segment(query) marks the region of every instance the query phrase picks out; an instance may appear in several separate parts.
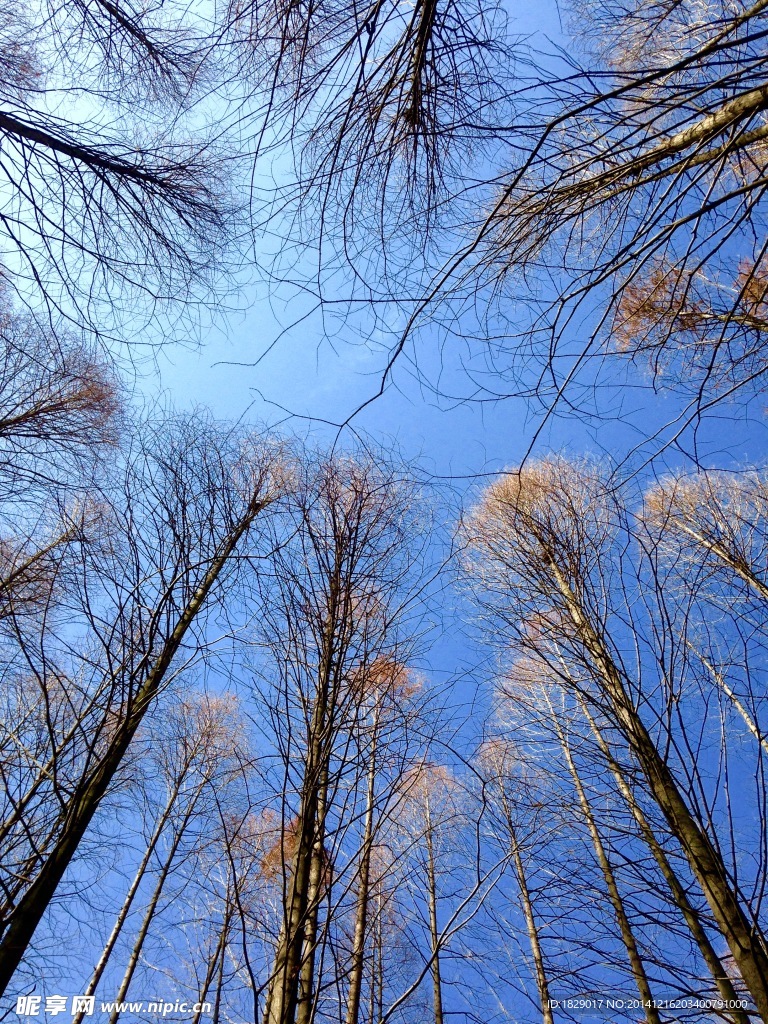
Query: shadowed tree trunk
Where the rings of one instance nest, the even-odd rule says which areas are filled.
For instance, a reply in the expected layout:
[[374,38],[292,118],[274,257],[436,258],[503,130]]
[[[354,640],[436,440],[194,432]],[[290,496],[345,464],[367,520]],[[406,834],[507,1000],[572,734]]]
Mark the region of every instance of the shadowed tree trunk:
[[368,931],[369,906],[371,898],[370,879],[374,824],[377,736],[377,724],[378,712],[374,711],[374,717],[366,792],[365,818],[360,857],[350,975],[345,1020],[345,1024],[358,1024],[365,962],[366,942]]
[[599,727],[590,713],[585,701],[579,697],[579,704],[590,726],[599,748],[611,770],[619,790],[637,823],[639,832],[654,857],[669,888],[675,903],[685,920],[722,999],[731,1008],[727,1015],[738,1024],[749,1024],[749,1015],[737,1008],[739,999],[725,968],[710,941],[702,924],[699,914],[691,903],[683,885],[679,879],[628,783],[620,766],[613,756]]
[[427,894],[432,965],[431,970],[433,989],[433,1012],[435,1024],[444,1024],[443,999],[440,959],[440,932],[438,927],[436,870],[435,865],[433,824],[431,819],[429,793],[427,788],[424,799],[425,829],[424,837],[427,857]]
[[[107,691],[117,689],[120,701],[106,707],[83,774],[56,814],[55,830],[35,863],[32,880],[10,914],[0,940],[0,992],[5,991],[82,840],[120,768],[133,739],[174,668],[175,659],[241,541],[259,515],[275,500],[266,483],[272,464],[241,464],[240,469],[247,493],[238,493],[234,483],[238,463],[225,467],[224,460],[217,462],[216,439],[198,424],[193,438],[182,429],[179,439],[169,434],[166,439],[169,450],[154,463],[149,451],[140,452],[137,476],[131,476],[132,486],[151,483],[140,474],[157,471],[159,478],[153,482],[151,526],[161,533],[156,543],[166,556],[175,554],[181,565],[142,566],[143,544],[151,543],[151,532],[144,536],[125,531],[124,538],[134,558],[139,580],[113,628],[105,624],[107,654],[117,676],[105,678]],[[198,509],[189,508],[183,529],[176,520],[181,514],[179,490],[192,481],[184,480],[190,448],[209,442],[208,461],[195,465]],[[208,516],[208,522],[198,524],[208,550],[195,552],[200,564],[189,563],[196,540],[194,517],[198,514]],[[127,516],[130,522],[146,496],[140,492],[129,494]],[[93,625],[103,626],[100,615],[91,606],[83,609]],[[150,589],[160,578],[159,593],[142,594],[142,585]],[[173,463],[173,443],[178,444],[179,464]],[[171,485],[161,499],[161,485]],[[163,443],[162,433],[151,443]],[[143,630],[137,627],[147,614]],[[135,608],[138,621],[130,621]]]
[[[582,693],[582,687],[564,677],[560,663],[564,650],[589,682],[589,697],[598,703],[625,740],[646,781],[646,785],[681,848],[762,1019],[768,1021],[768,953],[759,927],[747,914],[719,850],[693,812],[671,768],[654,741],[630,693],[642,691],[612,654],[622,646],[612,638],[608,622],[613,612],[612,580],[616,578],[616,601],[626,601],[621,578],[627,532],[626,513],[615,490],[607,490],[598,471],[587,464],[573,464],[554,458],[530,465],[488,489],[471,522],[478,561],[476,572],[490,602],[521,649],[533,650],[567,689],[570,684]],[[632,614],[620,603],[614,622]],[[650,584],[659,592],[659,577],[654,575]]]
[[661,1024],[660,1017],[654,1005],[654,1000],[642,957],[638,948],[634,933],[625,909],[614,871],[604,844],[579,772],[573,757],[569,742],[560,724],[558,716],[549,699],[544,696],[574,785],[582,815],[589,831],[598,864],[605,880],[606,891],[615,915],[622,941],[625,947],[631,971],[635,981],[648,1024]]

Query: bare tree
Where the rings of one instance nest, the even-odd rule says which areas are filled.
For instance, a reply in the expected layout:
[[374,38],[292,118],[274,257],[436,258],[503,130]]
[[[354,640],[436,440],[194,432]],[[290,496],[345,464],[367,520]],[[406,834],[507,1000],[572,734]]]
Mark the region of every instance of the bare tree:
[[121,387],[113,372],[92,349],[70,337],[55,337],[30,316],[20,315],[11,308],[4,292],[0,296],[0,509],[4,520],[0,540],[0,618],[41,611],[52,598],[53,590],[62,590],[77,549],[98,520],[97,503],[82,496],[110,454],[115,454],[120,437],[122,414]]
[[[677,984],[676,965],[665,963],[666,943],[640,909],[645,899],[653,899],[658,921],[669,915],[649,894],[657,892],[658,881],[647,869],[641,850],[634,844],[627,850],[628,823],[595,762],[588,737],[579,726],[579,715],[544,663],[522,658],[509,665],[497,687],[497,716],[491,748],[497,772],[502,765],[509,774],[493,781],[495,794],[503,787],[501,827],[505,841],[511,833],[518,837],[515,875],[522,876],[527,908],[523,916],[526,936],[533,952],[533,973],[539,997],[536,1010],[544,1017],[553,1015],[553,1007],[563,1006],[559,1012],[575,1019],[583,999],[621,991],[634,984],[638,991],[638,1009],[648,1019],[658,1019],[656,1001],[661,976],[666,984]],[[515,919],[495,918],[504,946],[515,940]],[[668,948],[679,948],[681,935],[675,933]],[[684,993],[689,980],[683,971],[680,976]],[[527,977],[522,971],[519,985],[525,989]]]
[[[279,706],[271,699],[276,736],[284,762],[283,801],[296,794],[296,806],[283,802],[283,827],[275,850],[282,890],[279,928],[264,1015],[267,1024],[308,1024],[314,1017],[320,992],[315,977],[321,926],[321,903],[329,898],[336,870],[333,852],[344,829],[344,803],[348,777],[364,779],[370,772],[354,758],[354,736],[369,713],[369,697],[383,680],[388,665],[397,666],[414,644],[414,633],[407,631],[408,586],[418,576],[419,536],[413,516],[413,484],[394,470],[366,459],[309,460],[303,470],[294,508],[294,535],[276,554],[273,577],[266,589],[259,636],[272,655]],[[362,837],[362,850],[370,850],[370,840]]]
[[[217,156],[214,121],[203,114],[201,102],[223,78],[213,57],[218,29],[208,18],[195,18],[182,4],[117,5],[105,0],[75,0],[29,7],[13,1],[0,22],[0,90],[4,100],[0,120],[4,157],[0,170],[5,196],[0,223],[5,255],[5,281],[26,304],[45,311],[55,322],[72,322],[101,336],[115,336],[125,314],[144,308],[146,320],[160,314],[169,299],[202,298],[211,285],[215,258],[223,259],[222,243],[233,204],[226,196],[223,167]],[[71,104],[71,83],[76,82],[79,102]]]
[[[5,894],[0,942],[0,986],[7,986],[94,817],[118,774],[137,730],[180,664],[199,655],[206,644],[194,630],[226,580],[233,586],[232,559],[259,515],[273,502],[283,485],[276,457],[256,439],[218,432],[197,420],[155,430],[153,439],[134,443],[111,493],[104,491],[104,517],[98,542],[83,551],[80,570],[56,608],[47,610],[35,635],[26,623],[16,623],[17,660],[24,664],[44,717],[21,715],[41,746],[31,774],[27,763],[7,791],[3,827]],[[81,636],[73,636],[72,621],[80,622]]]
[[[142,748],[134,769],[143,779],[128,803],[127,814],[143,818],[135,846],[130,841],[130,826],[124,824],[122,832],[128,864],[135,869],[84,994],[93,995],[112,964],[120,960],[129,936],[131,941],[118,1003],[124,1000],[145,948],[151,929],[179,925],[167,911],[181,902],[179,892],[165,896],[173,876],[202,877],[201,865],[218,838],[214,827],[217,803],[226,804],[234,781],[239,777],[242,741],[238,704],[229,696],[215,698],[193,691],[182,697],[170,695],[163,718],[144,730],[138,745]],[[141,922],[134,935],[130,933],[138,907],[141,911]],[[85,1017],[85,1010],[73,1015],[77,1024]],[[147,885],[155,885],[148,900],[144,896]],[[113,1009],[116,1020],[120,1013],[119,1006]]]
[[[403,720],[406,713],[415,719],[418,711],[412,698],[419,689],[418,682],[401,665],[382,658],[367,666],[356,683],[361,701],[369,706],[368,722],[361,723],[361,738],[368,744],[363,826],[359,853],[357,857],[354,918],[346,1000],[345,1024],[359,1024],[362,992],[370,946],[370,922],[375,916],[373,909],[376,898],[381,899],[382,880],[378,877],[382,870],[381,856],[375,857],[377,847],[383,839],[381,833],[388,817],[396,811],[391,801],[381,796],[383,768],[393,755],[388,748],[392,729],[402,723],[405,731],[409,723]],[[398,768],[402,767],[402,755],[398,760]]]
[[536,800],[529,800],[531,783],[519,769],[519,760],[510,744],[498,736],[486,741],[481,751],[483,769],[489,783],[490,798],[494,805],[498,804],[505,843],[509,843],[513,868],[519,891],[520,902],[534,967],[534,976],[542,1024],[554,1024],[551,1002],[550,980],[531,885],[529,870],[530,856],[528,848],[542,830],[541,815],[537,813]]
[[[301,227],[311,223],[338,258],[342,235],[356,254],[362,255],[366,232],[384,230],[391,238],[424,237],[441,217],[441,204],[453,193],[476,149],[488,138],[509,76],[504,14],[496,4],[482,5],[470,0],[421,0],[408,10],[393,2],[332,2],[310,7],[273,0],[264,5],[234,0],[229,5],[232,33],[253,50],[252,69],[262,106],[257,107],[258,153],[272,146],[289,146],[295,157],[295,179],[278,188],[279,200],[271,209],[280,213],[281,201],[298,202],[299,216],[287,225],[301,245]],[[365,283],[372,291],[377,288],[372,278]]]
[[[164,770],[177,773],[168,780],[172,790],[146,852],[159,861],[159,870],[152,877],[153,887],[142,912],[141,922],[135,933],[110,1018],[111,1024],[116,1024],[146,944],[151,927],[157,926],[169,881],[190,860],[196,865],[209,841],[205,834],[215,812],[210,790],[216,789],[216,802],[225,803],[228,777],[232,772],[232,761],[237,772],[239,739],[231,699],[187,701],[174,710],[181,736],[174,737],[178,750],[171,749]],[[147,855],[142,860],[107,945],[89,986],[90,991],[95,990],[100,975],[126,917],[137,888],[147,870]]]
[[447,769],[428,762],[415,771],[408,787],[408,816],[411,826],[418,836],[420,849],[413,859],[418,866],[426,904],[427,918],[428,948],[426,959],[432,982],[432,1018],[436,1024],[443,1024],[445,1018],[441,959],[444,949],[444,939],[440,925],[439,845],[456,817],[455,796],[455,785]]
[[579,705],[589,724],[598,746],[616,781],[617,785],[631,812],[643,840],[651,851],[669,888],[675,903],[681,912],[701,953],[703,959],[712,976],[725,1005],[732,1008],[732,1018],[742,1024],[747,1024],[748,1015],[739,1010],[739,998],[726,968],[706,932],[701,919],[701,915],[693,905],[686,890],[641,806],[620,765],[611,751],[600,728],[592,715],[586,702],[579,697]]
[[2,406],[0,421],[0,475],[3,501],[13,497],[16,502],[30,487],[50,488],[54,484],[60,487],[77,482],[93,457],[114,450],[118,442],[122,401],[121,386],[115,374],[93,348],[71,336],[55,336],[32,317],[15,312],[5,296],[0,305],[0,399]]
[[[647,357],[655,386],[679,395],[675,433],[711,405],[743,388],[745,400],[764,389],[765,284],[764,197],[765,8],[759,3],[694,5],[689,3],[573,4],[569,25],[573,44],[560,74],[539,76],[537,99],[518,105],[519,154],[505,173],[491,209],[444,279],[480,275],[480,280],[510,281],[530,299],[531,316],[515,344],[503,346],[495,365],[533,351],[546,373],[528,376],[528,388],[551,405],[565,391],[577,402],[577,383],[601,378],[596,363]],[[528,283],[531,263],[545,266],[548,280]],[[571,344],[571,325],[580,317],[583,343]]]
[[[618,495],[608,492],[595,469],[555,459],[521,470],[488,490],[469,527],[478,556],[475,569],[495,621],[519,651],[535,653],[565,688],[579,694],[609,720],[611,729],[626,747],[681,849],[762,1018],[768,1013],[764,983],[766,963],[765,939],[753,910],[723,858],[720,835],[713,830],[711,809],[702,816],[689,784],[671,764],[672,751],[683,750],[691,757],[684,713],[693,714],[692,699],[683,708],[670,652],[655,657],[666,667],[666,699],[659,706],[660,693],[647,690],[641,661],[632,673],[623,656],[619,622],[631,623],[631,641],[641,652],[646,643],[652,652],[661,636],[677,642],[678,616],[673,615],[660,578],[653,579],[653,560],[640,585],[652,588],[647,614],[657,617],[644,625],[641,609],[633,609],[627,573],[633,573],[622,550],[631,531]],[[703,786],[695,759],[689,775],[692,785]],[[664,615],[672,626],[672,636],[664,632]],[[671,728],[673,719],[682,734],[675,739]],[[644,719],[650,715],[654,724],[649,728]],[[563,661],[572,667],[566,673],[561,666]],[[651,730],[661,730],[657,740]]]
[[[233,33],[252,44],[260,98],[258,152],[289,143],[296,174],[284,187],[266,189],[262,217],[287,240],[270,269],[270,281],[295,282],[348,321],[361,307],[375,324],[368,337],[381,345],[380,329],[388,338],[373,399],[389,382],[397,361],[406,357],[434,393],[443,390],[423,328],[436,325],[446,344],[441,352],[451,369],[466,369],[471,380],[458,393],[481,401],[515,396],[602,418],[607,404],[590,400],[595,383],[652,387],[676,395],[673,423],[639,424],[651,449],[673,442],[711,406],[737,394],[746,402],[765,389],[766,276],[765,213],[766,90],[765,11],[764,3],[573,1],[561,8],[561,50],[542,52],[514,37],[498,11],[458,2],[416,3],[406,16],[396,3],[230,5]],[[463,348],[455,362],[447,341]]]

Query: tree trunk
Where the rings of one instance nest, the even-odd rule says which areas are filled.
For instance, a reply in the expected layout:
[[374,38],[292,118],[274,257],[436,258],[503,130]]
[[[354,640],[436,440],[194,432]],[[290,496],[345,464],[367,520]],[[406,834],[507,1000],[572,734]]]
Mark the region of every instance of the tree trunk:
[[122,762],[126,752],[148,709],[152,706],[175,656],[189,629],[204,606],[209,593],[240,540],[268,502],[263,499],[254,499],[248,511],[230,535],[225,539],[199,587],[185,606],[162,650],[141,682],[125,719],[112,738],[108,749],[68,803],[65,823],[60,835],[37,876],[15,908],[9,925],[0,943],[0,996],[4,993],[82,839]]
[[571,752],[569,743],[558,721],[555,711],[547,697],[547,702],[574,785],[580,807],[591,837],[597,860],[605,881],[608,896],[612,906],[633,975],[648,1024],[661,1024],[660,1018],[654,1005],[653,996],[640,952],[638,948],[631,925],[625,910],[614,872],[604,845],[579,773]]
[[295,1024],[300,1005],[303,1022],[310,1019],[312,1006],[312,985],[314,969],[314,948],[321,876],[323,870],[325,830],[325,805],[327,786],[327,718],[332,672],[332,650],[334,630],[333,599],[325,632],[323,654],[315,702],[309,729],[309,746],[307,763],[305,767],[302,799],[299,815],[299,834],[274,964],[266,1002],[263,1024]]
[[[232,913],[228,904],[224,916],[222,926],[214,953],[209,961],[203,986],[199,994],[198,1002],[201,1004],[205,1001],[218,966],[221,961],[222,967],[219,971],[220,978],[223,968],[223,962]],[[199,1024],[202,1016],[202,1009],[199,1009],[192,1019],[191,1024]],[[217,987],[217,1001],[220,994]]]
[[[133,976],[160,899],[165,883],[170,872],[181,841],[191,818],[199,795],[199,790],[192,799],[177,830],[144,915],[141,926],[135,940],[116,999],[118,1004],[125,1000]],[[114,1007],[108,1024],[116,1024],[120,1016],[120,1008]]]
[[373,838],[373,832],[376,762],[376,735],[377,723],[375,720],[367,783],[365,820],[361,854],[352,954],[345,1024],[358,1024],[365,957],[365,944],[367,929],[370,894],[370,867]]
[[[600,749],[607,761],[621,793],[631,811],[643,839],[651,851],[672,894],[674,902],[680,910],[711,974],[721,998],[727,1004],[734,1007],[738,1004],[738,996],[724,966],[710,942],[698,913],[689,900],[687,894],[625,778],[620,766],[611,753],[607,743],[582,698],[578,699]],[[749,1024],[749,1015],[742,1010],[731,1009],[730,1018],[738,1024]]]
[[[178,796],[182,780],[180,777],[176,782],[147,847],[115,922],[114,926],[84,994],[89,995],[94,994],[116,944],[129,913],[134,899],[145,874],[152,856]],[[86,1012],[81,1010],[73,1017],[72,1024],[81,1024]]]
[[299,815],[299,837],[287,889],[287,895],[264,1012],[263,1024],[294,1024],[297,1006],[304,924],[306,919],[317,803],[317,794],[311,786],[303,801]]
[[327,806],[328,776],[327,769],[324,765],[318,792],[315,834],[311,851],[307,908],[303,930],[302,957],[299,978],[299,992],[297,1005],[296,1024],[310,1024],[314,1014],[314,975],[319,909],[327,867],[325,856],[325,825]]
[[605,644],[592,625],[551,554],[545,552],[545,558],[554,576],[581,641],[594,663],[617,720],[646,777],[651,792],[685,854],[759,1013],[762,1020],[768,1024],[768,959],[764,939],[757,926],[748,919],[728,878],[724,863],[709,838],[692,815],[671,771],[659,752],[627,694],[620,674]]
[[724,692],[741,716],[747,728],[763,749],[764,753],[768,755],[768,736],[762,733],[756,722],[733,689],[727,682],[724,676],[704,655],[697,651],[687,640],[686,645],[697,657],[713,677],[717,686]]
[[543,1024],[554,1024],[551,1006],[551,1000],[543,954],[531,897],[512,813],[504,790],[502,781],[500,785],[502,805],[509,834],[511,852],[522,903],[522,908],[534,963],[536,983],[541,1008]]

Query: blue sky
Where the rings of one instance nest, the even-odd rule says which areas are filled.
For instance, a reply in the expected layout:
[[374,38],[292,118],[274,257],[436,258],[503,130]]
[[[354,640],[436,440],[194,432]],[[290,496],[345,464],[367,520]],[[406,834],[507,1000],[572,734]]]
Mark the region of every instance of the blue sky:
[[[326,341],[320,314],[303,315],[307,309],[301,298],[255,281],[243,286],[233,300],[237,308],[206,331],[197,349],[169,345],[158,355],[157,372],[144,372],[138,391],[152,400],[158,397],[178,408],[205,405],[218,417],[279,426],[287,432],[310,433],[320,442],[336,439],[335,427],[377,391],[395,333],[361,340],[370,327],[363,318],[347,327],[342,340]],[[615,363],[609,369],[611,383],[594,393],[599,418],[592,422],[572,415],[551,417],[538,435],[542,413],[518,397],[480,404],[437,399],[414,378],[406,353],[396,366],[386,392],[354,419],[354,428],[384,447],[392,445],[408,459],[416,459],[426,474],[453,478],[460,491],[482,483],[487,474],[518,465],[527,455],[553,450],[592,454],[609,460],[639,448],[631,457],[632,468],[641,469],[650,450],[646,439],[657,429],[672,437],[679,406],[676,397],[655,394],[643,370]],[[654,469],[678,468],[693,451],[704,465],[736,466],[764,461],[766,420],[762,399],[719,406],[694,432],[689,427],[683,452],[670,449]],[[443,350],[436,327],[424,327],[414,342],[421,373],[445,395],[471,393],[454,338]],[[513,31],[535,48],[551,54],[559,45],[571,50],[573,45],[562,31],[557,0],[544,0],[540,3],[507,4]],[[510,296],[504,312],[510,323],[515,321],[514,299]],[[274,174],[280,163],[265,160],[260,174]],[[255,256],[260,260],[275,241],[265,238]],[[474,343],[472,357],[482,367],[482,345]],[[564,340],[578,350],[579,335]]]
[[[240,299],[247,308],[211,330],[198,349],[167,348],[158,356],[158,373],[147,373],[140,382],[140,391],[150,399],[161,396],[177,408],[205,405],[218,417],[268,425],[331,442],[337,435],[336,427],[378,390],[386,353],[354,338],[333,345],[323,339],[319,317],[311,317],[279,338],[282,326],[255,285]],[[643,466],[644,439],[651,428],[664,429],[680,413],[677,398],[655,394],[643,372],[616,363],[613,382],[597,393],[597,408],[604,418],[593,423],[563,414],[550,419],[535,438],[542,414],[520,398],[508,398],[494,403],[458,402],[437,399],[416,380],[406,359],[397,363],[386,391],[353,419],[353,427],[385,448],[393,445],[407,458],[417,460],[426,474],[453,478],[459,488],[482,482],[484,475],[519,464],[534,443],[533,454],[554,449],[612,458],[641,446],[631,464]],[[764,460],[766,415],[761,397],[748,402],[723,403],[695,431],[696,450],[704,465],[737,466]],[[416,339],[421,371],[431,380],[439,380],[444,393],[465,394],[468,382],[459,365],[450,366],[441,355],[437,332],[427,329]],[[657,465],[658,471],[679,466],[686,457],[671,449]],[[686,450],[692,450],[693,432],[688,430]]]
[[[377,390],[386,355],[353,338],[334,347],[323,341],[320,319],[315,315],[293,328],[272,347],[284,327],[298,319],[296,303],[259,284],[246,285],[236,299],[239,310],[209,330],[199,349],[166,348],[158,358],[157,372],[144,375],[138,389],[150,399],[160,396],[177,407],[206,405],[218,416],[274,424],[283,421],[288,429],[334,438],[336,430],[323,427],[321,420],[342,421]],[[355,419],[355,427],[384,445],[394,442],[406,457],[423,460],[425,472],[460,477],[497,470],[522,458],[532,431],[524,402],[517,400],[491,405],[438,403],[415,382],[404,363],[398,365],[386,393]],[[552,0],[540,3],[509,5],[513,31],[543,49],[550,49],[549,42],[562,42],[557,4]],[[419,361],[428,378],[435,379],[441,371],[436,337],[419,338]],[[445,367],[440,381],[446,391],[464,391],[466,383],[460,370]],[[547,444],[559,448],[572,442],[572,424],[546,435]],[[297,417],[287,422],[281,409],[289,410]],[[257,366],[254,361],[269,348]]]

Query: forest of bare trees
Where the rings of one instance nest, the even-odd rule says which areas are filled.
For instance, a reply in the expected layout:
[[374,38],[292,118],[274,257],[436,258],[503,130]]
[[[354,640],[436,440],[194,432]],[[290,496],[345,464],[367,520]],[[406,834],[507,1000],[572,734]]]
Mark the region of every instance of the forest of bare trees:
[[[765,455],[768,310],[768,0],[575,0],[534,13],[505,0],[264,0],[63,0],[9,1],[0,20],[0,1019],[233,1024],[768,1023],[768,466]],[[226,395],[177,395],[163,383],[163,367],[207,355],[230,372]],[[364,389],[318,387],[315,407],[298,407],[314,365],[357,366]],[[290,382],[289,402],[263,400],[274,364]],[[392,410],[392,394],[418,405],[419,436]],[[247,376],[259,401],[237,407],[236,383]]]

